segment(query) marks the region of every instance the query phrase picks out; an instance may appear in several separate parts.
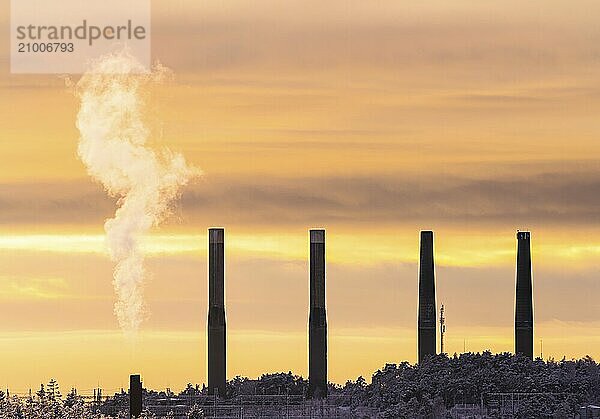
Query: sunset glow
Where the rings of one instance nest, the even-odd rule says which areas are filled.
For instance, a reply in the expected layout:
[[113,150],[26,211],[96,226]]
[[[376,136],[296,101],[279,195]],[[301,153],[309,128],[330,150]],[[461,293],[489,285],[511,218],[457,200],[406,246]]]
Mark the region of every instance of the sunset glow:
[[[600,357],[600,268],[600,123],[600,59],[599,2],[587,1],[581,8],[560,0],[540,2],[379,2],[377,6],[351,1],[182,2],[153,2],[152,56],[173,71],[173,79],[150,88],[147,115],[151,146],[181,152],[190,166],[201,168],[204,174],[185,186],[167,221],[141,240],[148,276],[143,288],[146,310],[135,346],[122,335],[114,313],[113,266],[108,255],[103,226],[114,214],[115,204],[77,158],[78,131],[75,125],[79,104],[70,81],[54,76],[10,75],[7,42],[0,38],[0,265],[0,385],[24,392],[55,376],[63,387],[121,389],[134,365],[150,387],[175,389],[206,381],[207,228],[225,227],[228,377],[281,371],[307,375],[308,228],[327,229],[327,295],[330,347],[329,379],[340,384],[361,374],[367,379],[386,363],[416,360],[417,276],[420,230],[435,230],[437,302],[447,307],[447,351],[513,351],[516,230],[531,230],[535,316],[535,354],[542,338],[545,358]],[[7,2],[0,7],[0,27],[7,30],[10,16]]]

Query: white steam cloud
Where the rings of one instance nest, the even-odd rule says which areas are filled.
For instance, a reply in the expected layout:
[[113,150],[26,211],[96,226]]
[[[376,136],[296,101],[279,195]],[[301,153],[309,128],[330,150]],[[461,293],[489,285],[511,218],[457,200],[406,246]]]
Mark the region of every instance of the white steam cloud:
[[180,190],[199,172],[187,165],[183,156],[163,148],[158,152],[149,147],[150,130],[144,121],[145,91],[149,83],[161,80],[169,70],[157,64],[150,72],[145,72],[141,64],[125,51],[104,56],[93,64],[76,85],[75,92],[81,103],[77,118],[77,126],[80,132],[78,155],[86,166],[88,174],[103,185],[108,194],[118,198],[118,206],[114,217],[105,222],[106,239],[111,259],[116,263],[113,282],[116,294],[115,312],[120,326],[127,334],[135,334],[145,316],[143,295],[144,275],[144,257],[139,244],[141,237],[168,216],[175,200],[179,197]]

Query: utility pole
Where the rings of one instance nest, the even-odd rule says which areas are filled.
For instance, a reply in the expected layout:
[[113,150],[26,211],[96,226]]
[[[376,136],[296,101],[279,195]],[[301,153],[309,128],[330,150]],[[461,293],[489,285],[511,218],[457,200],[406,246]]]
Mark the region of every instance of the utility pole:
[[445,353],[444,348],[444,337],[446,330],[444,311],[444,306],[442,303],[440,311],[440,320],[439,318],[440,326],[440,353],[443,354]]

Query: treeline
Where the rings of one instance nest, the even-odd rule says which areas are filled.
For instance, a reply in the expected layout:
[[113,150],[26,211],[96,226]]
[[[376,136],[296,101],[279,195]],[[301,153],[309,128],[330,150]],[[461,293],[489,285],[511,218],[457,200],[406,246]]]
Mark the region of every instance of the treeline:
[[508,353],[496,354],[485,352],[475,354],[469,353],[451,356],[437,355],[418,365],[412,365],[408,363],[390,364],[373,375],[371,384],[367,384],[361,378],[335,390],[337,394],[343,394],[352,408],[367,406],[377,408],[383,417],[396,418],[445,417],[449,409],[456,405],[488,405],[493,393],[541,393],[522,398],[518,405],[517,417],[524,418],[552,417],[563,418],[573,417],[581,406],[600,403],[600,366],[590,356],[577,360],[544,361],[540,359],[532,360]]
[[[329,402],[342,406],[351,417],[362,417],[368,412],[378,411],[381,418],[446,418],[452,406],[494,406],[495,393],[536,393],[530,396],[521,397],[517,407],[517,418],[573,418],[581,406],[600,403],[600,365],[589,357],[577,360],[544,361],[540,359],[533,360],[507,353],[498,354],[484,353],[469,353],[451,356],[437,355],[415,366],[408,363],[388,364],[374,374],[369,385],[362,376],[343,385],[330,384],[329,393],[332,397]],[[59,393],[57,383],[52,381],[29,398],[8,397],[0,391],[0,418],[85,418],[94,419],[127,416],[129,395],[123,391],[94,405],[87,403],[73,390],[64,397]],[[263,375],[255,381],[241,376],[228,381],[228,399],[249,395],[278,395],[305,396],[308,386],[307,380],[290,372]],[[192,406],[194,401],[208,395],[207,387],[188,384],[182,392],[144,390],[144,404],[148,406],[175,399],[193,401],[188,416],[192,418],[203,417],[201,406]],[[149,410],[144,417],[156,417]],[[492,409],[489,418],[497,415]]]

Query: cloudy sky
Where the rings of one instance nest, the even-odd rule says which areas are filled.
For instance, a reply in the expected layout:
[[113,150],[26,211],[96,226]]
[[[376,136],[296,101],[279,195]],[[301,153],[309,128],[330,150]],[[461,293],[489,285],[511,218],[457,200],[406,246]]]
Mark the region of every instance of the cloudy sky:
[[[147,386],[176,388],[205,381],[206,259],[206,228],[226,226],[229,377],[290,370],[306,376],[308,300],[307,243],[309,227],[327,228],[330,380],[338,382],[369,375],[386,362],[415,361],[418,230],[435,229],[438,301],[447,307],[447,352],[513,350],[515,230],[532,230],[537,355],[543,338],[544,357],[600,356],[599,256],[600,154],[600,28],[597,24],[600,2],[551,0],[523,2],[440,1],[414,2],[311,1],[203,2],[182,0],[153,3],[152,55],[174,71],[175,80],[152,89],[148,114],[155,144],[183,152],[191,164],[204,170],[204,177],[186,189],[172,219],[146,239],[149,277],[144,290],[149,311],[137,344],[124,339],[113,313],[112,267],[103,242],[103,222],[113,214],[115,203],[87,175],[76,155],[78,102],[62,80],[53,76],[9,75],[8,37],[0,37],[0,327],[0,385],[21,392],[55,376],[66,390],[74,385],[85,391],[99,385],[108,391],[126,386],[129,372],[141,371]],[[0,27],[8,33],[8,1],[0,7]]]

